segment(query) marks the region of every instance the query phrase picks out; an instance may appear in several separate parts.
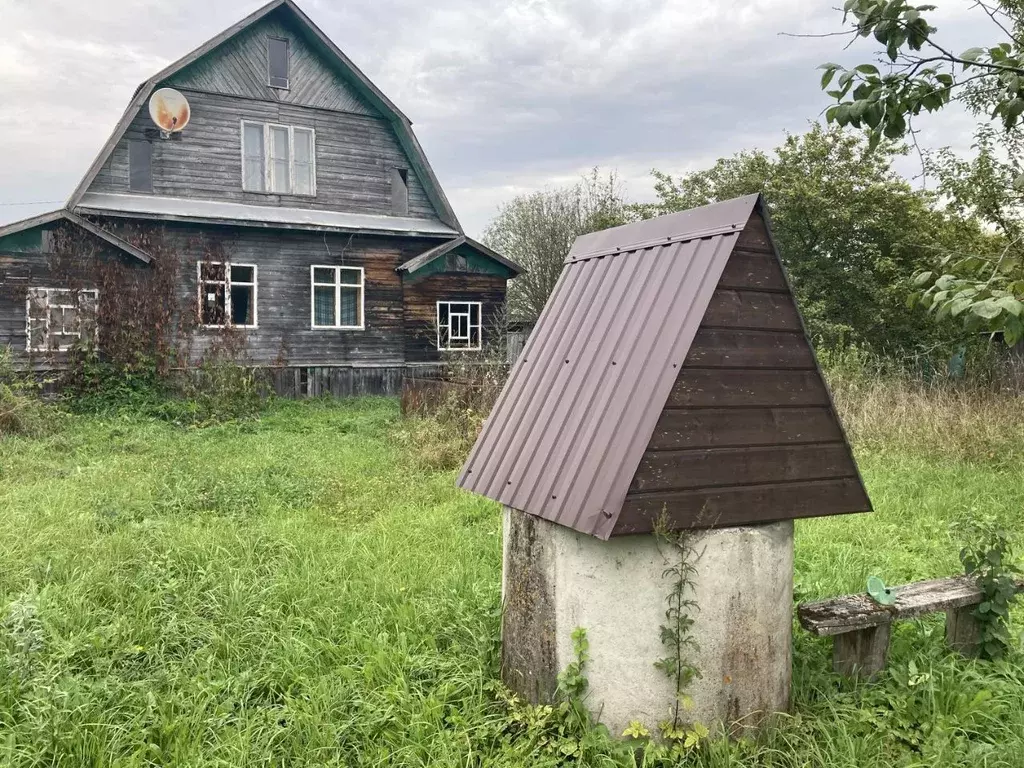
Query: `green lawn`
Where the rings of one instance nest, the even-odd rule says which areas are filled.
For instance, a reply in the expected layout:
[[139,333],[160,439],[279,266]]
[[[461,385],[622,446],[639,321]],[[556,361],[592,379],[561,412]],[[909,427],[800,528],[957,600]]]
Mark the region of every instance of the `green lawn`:
[[[405,451],[394,401],[369,399],[337,403],[278,404],[260,421],[190,431],[151,420],[72,417],[50,438],[0,440],[0,766],[553,765],[538,745],[558,738],[520,711],[509,714],[495,686],[500,579],[500,522],[498,506],[453,489],[454,473],[418,470]],[[894,638],[890,673],[876,684],[853,686],[829,675],[829,644],[797,631],[794,714],[755,744],[712,743],[687,758],[687,764],[725,766],[1024,766],[1024,656],[996,664],[955,660],[943,650],[941,618],[901,624]],[[968,509],[996,513],[1019,530],[1024,513],[1024,470],[996,465],[970,466],[880,452],[859,457],[877,513],[797,523],[797,580],[801,599],[862,590],[867,575],[878,573],[892,583],[953,573],[959,566],[947,524]],[[630,764],[629,757],[592,734],[585,739],[584,765]]]

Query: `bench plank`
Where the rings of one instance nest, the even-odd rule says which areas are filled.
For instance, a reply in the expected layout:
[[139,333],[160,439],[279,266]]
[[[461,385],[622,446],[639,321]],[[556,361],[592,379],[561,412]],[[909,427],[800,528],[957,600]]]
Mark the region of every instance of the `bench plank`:
[[[935,612],[949,611],[981,603],[983,596],[973,577],[967,575],[926,581],[895,587],[896,603],[890,607],[876,604],[867,594],[851,595],[799,605],[798,612],[800,623],[803,628],[819,636],[832,636],[889,623],[898,619],[908,619]],[[1018,591],[1024,590],[1024,580],[1018,580]]]

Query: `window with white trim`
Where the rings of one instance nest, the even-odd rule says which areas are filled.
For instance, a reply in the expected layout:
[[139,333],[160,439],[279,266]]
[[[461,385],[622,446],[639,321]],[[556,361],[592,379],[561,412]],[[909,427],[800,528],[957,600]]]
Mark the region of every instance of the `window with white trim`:
[[360,330],[364,328],[364,269],[357,267],[312,265],[311,270],[311,326],[315,329],[341,329]]
[[257,265],[246,264],[211,262],[197,262],[199,319],[201,326],[215,328],[232,327],[257,328]]
[[27,340],[26,347],[29,352],[68,351],[83,338],[97,340],[98,329],[97,325],[98,289],[38,288],[28,289],[26,301],[26,324]]
[[243,191],[306,196],[316,196],[315,135],[314,129],[293,126],[242,121],[241,135],[243,172],[242,177]]
[[438,301],[437,306],[437,346],[439,350],[445,351],[468,350],[481,350],[482,344],[481,302],[446,302]]

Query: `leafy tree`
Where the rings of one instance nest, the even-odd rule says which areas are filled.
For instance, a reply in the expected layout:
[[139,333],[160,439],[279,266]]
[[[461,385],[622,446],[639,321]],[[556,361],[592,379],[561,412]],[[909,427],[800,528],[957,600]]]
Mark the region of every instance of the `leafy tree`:
[[835,63],[823,64],[822,88],[829,88],[838,73],[835,88],[828,93],[838,102],[825,113],[828,122],[867,128],[873,146],[884,137],[897,140],[909,132],[911,119],[923,111],[934,112],[956,99],[977,100],[980,92],[992,107],[992,117],[1000,119],[1007,130],[1015,127],[1024,111],[1024,4],[1019,0],[976,0],[972,7],[992,20],[995,38],[991,45],[975,47],[955,54],[924,16],[936,6],[914,5],[906,0],[847,0],[844,6],[844,24],[850,25],[850,36],[873,37],[886,48],[874,63],[865,63],[849,69]]
[[[925,165],[939,180],[939,191],[954,213],[979,219],[1002,237],[974,237],[972,247],[951,248],[930,268],[919,271],[913,282],[920,292],[913,297],[940,320],[960,320],[967,332],[998,332],[1009,345],[1024,338],[1024,223],[1020,220],[1024,174],[1019,160],[1024,141],[1018,125],[1024,110],[1024,2],[1020,0],[977,0],[972,7],[992,21],[994,38],[991,44],[954,53],[924,16],[934,5],[912,5],[905,0],[848,0],[844,7],[844,23],[850,22],[852,36],[874,36],[886,49],[875,61],[848,69],[834,63],[823,64],[822,85],[836,101],[826,112],[828,122],[866,129],[870,146],[877,146],[884,138],[897,139],[913,132],[912,119],[923,111],[934,112],[958,100],[980,117],[992,118],[978,127],[975,160],[961,160],[946,149],[930,157]],[[998,132],[990,121],[998,121]]]
[[621,186],[614,171],[604,176],[595,168],[591,173],[573,185],[518,196],[502,206],[484,233],[483,242],[525,267],[526,272],[510,283],[508,300],[511,319],[536,320],[552,291],[563,268],[565,258],[577,236],[625,223],[628,209],[623,199]]
[[951,343],[952,330],[929,322],[921,313],[908,309],[906,298],[913,289],[911,276],[929,266],[939,254],[982,235],[977,222],[936,211],[928,194],[915,190],[890,167],[893,160],[908,150],[889,141],[882,142],[872,151],[862,135],[815,125],[803,136],[791,136],[771,153],[753,151],[718,160],[711,168],[675,178],[655,171],[658,202],[642,209],[645,216],[680,210],[750,193],[763,192],[770,206],[773,229],[811,334],[823,345],[834,347],[853,343],[879,353],[910,353]]

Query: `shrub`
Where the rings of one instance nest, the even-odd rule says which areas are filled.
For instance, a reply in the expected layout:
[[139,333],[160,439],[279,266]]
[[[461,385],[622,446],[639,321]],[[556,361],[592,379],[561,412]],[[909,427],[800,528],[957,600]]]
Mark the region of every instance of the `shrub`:
[[42,401],[40,397],[39,386],[29,374],[22,374],[14,370],[11,353],[8,348],[0,348],[0,438],[11,435],[18,435],[34,437],[44,434],[51,428],[54,416],[53,409]]

